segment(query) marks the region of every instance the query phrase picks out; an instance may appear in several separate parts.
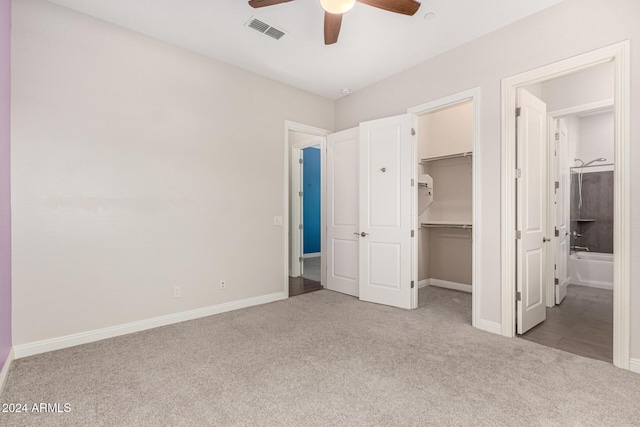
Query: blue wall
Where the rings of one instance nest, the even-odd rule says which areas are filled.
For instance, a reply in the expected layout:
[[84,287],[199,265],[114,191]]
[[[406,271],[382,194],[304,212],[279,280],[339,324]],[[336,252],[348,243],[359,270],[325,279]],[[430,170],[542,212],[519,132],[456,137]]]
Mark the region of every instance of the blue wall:
[[303,208],[304,242],[303,254],[320,252],[321,218],[321,150],[313,148],[307,148],[302,150],[304,159],[303,170]]

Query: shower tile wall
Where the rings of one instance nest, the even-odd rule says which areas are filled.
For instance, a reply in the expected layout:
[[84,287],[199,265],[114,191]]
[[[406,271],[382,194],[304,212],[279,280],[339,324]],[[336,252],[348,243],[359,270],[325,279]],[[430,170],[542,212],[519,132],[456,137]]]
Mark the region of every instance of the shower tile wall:
[[[575,230],[584,236],[571,240],[572,245],[587,247],[593,252],[608,253],[613,253],[613,171],[605,172],[583,172],[582,199],[582,208],[578,210],[578,173],[572,174],[571,195],[571,231]],[[578,222],[577,219],[593,219],[593,222]]]

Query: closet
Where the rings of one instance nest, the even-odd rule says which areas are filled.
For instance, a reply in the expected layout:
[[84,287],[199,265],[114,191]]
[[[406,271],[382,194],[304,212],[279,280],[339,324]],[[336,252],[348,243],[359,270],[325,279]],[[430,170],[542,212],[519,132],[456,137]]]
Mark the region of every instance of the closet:
[[472,207],[473,193],[473,102],[469,101],[418,116],[418,210],[420,229],[418,236],[418,276],[420,286],[433,285],[458,290],[472,292],[472,225],[473,211]]

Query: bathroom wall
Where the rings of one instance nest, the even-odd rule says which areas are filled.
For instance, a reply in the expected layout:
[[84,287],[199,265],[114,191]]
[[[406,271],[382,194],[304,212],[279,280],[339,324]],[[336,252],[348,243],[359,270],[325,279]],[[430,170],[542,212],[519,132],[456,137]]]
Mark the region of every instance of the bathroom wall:
[[[582,208],[578,210],[578,174],[574,173],[572,177],[571,218],[571,228],[583,236],[572,240],[572,245],[588,247],[591,252],[608,253],[613,253],[613,171],[583,173],[582,196]],[[575,220],[580,217],[582,221]]]
[[[579,209],[579,195],[578,186],[580,169],[573,169],[571,191],[571,228],[583,237],[572,238],[572,245],[588,247],[591,252],[613,253],[613,196],[614,192],[613,169],[611,165],[601,167],[588,167],[583,169],[582,184],[582,207]],[[613,111],[604,113],[587,115],[578,118],[579,134],[576,144],[576,157],[587,163],[597,158],[606,158],[606,162],[596,162],[595,165],[612,163],[613,157],[614,122]]]

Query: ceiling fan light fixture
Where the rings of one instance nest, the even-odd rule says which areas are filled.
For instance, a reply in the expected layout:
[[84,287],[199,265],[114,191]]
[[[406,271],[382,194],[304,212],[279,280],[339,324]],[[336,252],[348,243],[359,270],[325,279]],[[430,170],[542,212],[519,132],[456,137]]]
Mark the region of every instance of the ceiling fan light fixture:
[[352,9],[356,2],[356,0],[320,0],[320,4],[325,11],[332,14],[342,14],[347,12]]

